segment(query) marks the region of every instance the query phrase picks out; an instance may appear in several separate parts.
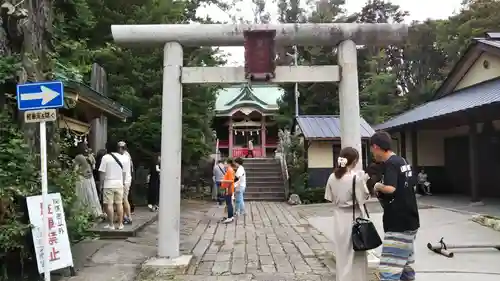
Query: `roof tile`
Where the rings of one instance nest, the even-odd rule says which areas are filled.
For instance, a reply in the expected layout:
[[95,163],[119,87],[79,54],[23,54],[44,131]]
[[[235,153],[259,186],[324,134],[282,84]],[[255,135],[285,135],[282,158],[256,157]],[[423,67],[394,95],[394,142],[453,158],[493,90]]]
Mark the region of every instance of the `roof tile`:
[[[302,131],[302,132],[307,139],[322,139],[341,138],[341,128],[340,119],[338,116],[330,115],[304,115],[296,118],[298,124]],[[371,137],[374,133],[374,131],[370,125],[361,117],[361,138],[367,138]]]
[[483,83],[477,84],[473,86],[459,90],[442,98],[426,103],[393,118],[384,123],[375,126],[375,130],[384,130],[416,122],[438,117],[457,112],[494,103],[500,103],[500,79],[495,79]]

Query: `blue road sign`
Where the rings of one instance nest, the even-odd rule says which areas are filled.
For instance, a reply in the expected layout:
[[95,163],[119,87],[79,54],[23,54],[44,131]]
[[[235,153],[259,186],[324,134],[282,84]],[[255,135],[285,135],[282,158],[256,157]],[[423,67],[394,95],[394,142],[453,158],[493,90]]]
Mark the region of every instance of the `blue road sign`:
[[47,109],[54,108],[60,108],[64,106],[64,94],[63,83],[59,81],[50,81],[48,82],[43,82],[20,84],[17,85],[17,98],[18,108],[20,111],[37,110]]

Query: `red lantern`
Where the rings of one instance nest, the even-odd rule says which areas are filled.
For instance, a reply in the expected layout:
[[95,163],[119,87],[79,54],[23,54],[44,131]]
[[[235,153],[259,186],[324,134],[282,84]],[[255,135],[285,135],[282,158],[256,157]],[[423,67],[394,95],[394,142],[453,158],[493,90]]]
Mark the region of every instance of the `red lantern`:
[[244,44],[245,52],[245,78],[254,81],[268,81],[271,79],[275,78],[275,43],[274,39],[276,34],[276,30],[254,30],[252,31],[245,31],[244,34],[245,40]]

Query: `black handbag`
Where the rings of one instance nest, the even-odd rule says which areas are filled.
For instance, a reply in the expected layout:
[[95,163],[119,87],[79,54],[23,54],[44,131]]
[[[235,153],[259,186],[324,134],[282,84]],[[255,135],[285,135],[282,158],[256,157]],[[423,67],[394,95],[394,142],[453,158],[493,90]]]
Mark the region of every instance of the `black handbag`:
[[[352,188],[353,214],[352,239],[353,247],[354,251],[365,251],[377,248],[383,243],[373,223],[368,219],[362,218],[361,217],[355,218],[355,207],[357,202],[356,198],[355,187],[356,176],[353,177]],[[363,204],[364,209],[369,219],[369,215],[367,208],[365,204]]]

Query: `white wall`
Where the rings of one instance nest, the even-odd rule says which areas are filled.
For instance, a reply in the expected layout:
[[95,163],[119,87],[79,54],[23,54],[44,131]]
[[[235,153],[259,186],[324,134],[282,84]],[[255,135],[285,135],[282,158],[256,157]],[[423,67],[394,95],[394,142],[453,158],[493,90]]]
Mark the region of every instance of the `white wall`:
[[[469,126],[462,126],[444,130],[419,130],[417,134],[418,152],[417,150],[418,166],[444,166],[445,158],[444,142],[446,138],[458,136],[465,136],[469,135]],[[406,158],[411,164],[412,160],[412,149],[411,130],[406,130]],[[391,136],[400,140],[394,144],[399,146],[392,149],[396,152],[401,152],[401,146],[400,142],[401,138],[400,133],[396,133]],[[495,129],[500,131],[500,120],[495,120],[493,123]],[[481,132],[483,124],[479,123],[478,122],[477,127],[480,133]]]

